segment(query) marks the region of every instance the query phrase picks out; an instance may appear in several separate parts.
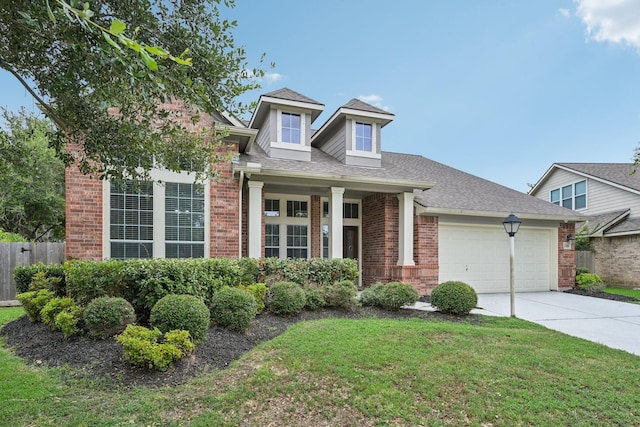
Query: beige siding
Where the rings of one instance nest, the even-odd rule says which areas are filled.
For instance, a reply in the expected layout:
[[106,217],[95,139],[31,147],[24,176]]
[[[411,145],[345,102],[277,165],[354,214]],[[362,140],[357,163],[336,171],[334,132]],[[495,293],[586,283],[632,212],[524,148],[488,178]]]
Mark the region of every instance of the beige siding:
[[[630,192],[593,179],[587,179],[587,208],[578,212],[590,215],[595,215],[621,209],[631,208],[631,215],[640,215],[640,196]],[[535,196],[546,201],[550,201],[550,191],[586,179],[582,176],[565,170],[556,169],[551,174],[543,185],[536,191]]]
[[272,138],[271,131],[271,126],[275,129],[276,125],[275,120],[275,110],[271,110],[271,111],[264,123],[261,126],[256,138],[256,143],[268,154],[270,154],[270,146]]

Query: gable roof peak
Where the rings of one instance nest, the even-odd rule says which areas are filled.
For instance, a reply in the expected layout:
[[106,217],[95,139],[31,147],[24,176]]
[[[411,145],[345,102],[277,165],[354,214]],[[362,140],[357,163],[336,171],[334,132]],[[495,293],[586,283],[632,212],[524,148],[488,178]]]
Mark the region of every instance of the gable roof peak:
[[321,105],[323,106],[323,104],[317,101],[288,88],[285,87],[268,93],[263,94],[262,96],[280,99],[307,103]]
[[380,108],[376,107],[361,100],[356,98],[355,97],[341,107],[346,108],[363,111],[381,114],[389,115],[393,116],[394,114]]

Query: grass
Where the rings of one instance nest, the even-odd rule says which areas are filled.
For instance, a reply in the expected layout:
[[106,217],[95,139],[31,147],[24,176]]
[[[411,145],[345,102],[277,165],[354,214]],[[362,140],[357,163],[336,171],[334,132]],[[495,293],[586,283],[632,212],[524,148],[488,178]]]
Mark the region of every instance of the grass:
[[[107,382],[86,383],[73,380],[73,373],[67,370],[29,367],[0,347],[0,417],[5,425],[193,425],[197,426],[268,425],[435,425],[509,426],[516,425],[556,426],[638,425],[640,421],[640,384],[637,379],[640,357],[562,334],[519,319],[486,318],[481,325],[417,320],[364,320],[328,319],[295,324],[284,334],[256,348],[225,371],[199,376],[187,384],[163,388],[120,388]],[[0,318],[5,322],[20,314],[17,310],[7,314],[0,308]]]
[[640,289],[618,288],[614,288],[608,287],[604,289],[604,292],[611,293],[609,294],[614,294],[626,296],[634,298],[640,302]]

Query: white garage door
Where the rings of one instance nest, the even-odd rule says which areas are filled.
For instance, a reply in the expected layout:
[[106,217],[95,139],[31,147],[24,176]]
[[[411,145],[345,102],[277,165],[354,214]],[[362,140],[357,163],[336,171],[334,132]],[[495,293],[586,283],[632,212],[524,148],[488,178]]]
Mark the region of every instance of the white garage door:
[[[509,238],[503,227],[453,225],[441,224],[439,228],[439,282],[456,280],[468,283],[479,293],[509,292]],[[549,229],[521,228],[515,237],[515,289],[520,292],[529,291],[545,291],[557,289],[557,256],[553,254],[557,238],[553,237],[556,230]]]

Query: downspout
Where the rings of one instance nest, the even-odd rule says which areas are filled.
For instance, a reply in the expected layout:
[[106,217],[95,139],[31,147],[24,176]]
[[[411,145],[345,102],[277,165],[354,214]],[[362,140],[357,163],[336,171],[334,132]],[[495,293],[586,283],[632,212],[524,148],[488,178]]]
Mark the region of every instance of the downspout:
[[239,179],[239,206],[238,204],[239,209],[238,213],[239,215],[239,249],[238,258],[242,258],[242,248],[243,238],[242,234],[243,228],[243,220],[242,211],[243,195],[244,171],[241,169]]

